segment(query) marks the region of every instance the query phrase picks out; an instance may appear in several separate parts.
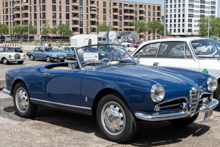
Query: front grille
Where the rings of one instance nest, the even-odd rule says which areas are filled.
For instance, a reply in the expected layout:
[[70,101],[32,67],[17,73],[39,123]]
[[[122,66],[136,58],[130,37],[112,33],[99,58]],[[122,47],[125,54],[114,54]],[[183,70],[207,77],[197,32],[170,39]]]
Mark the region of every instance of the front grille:
[[20,54],[15,54],[14,57],[16,59],[20,59]]
[[199,90],[193,87],[191,91],[190,89],[190,98],[189,102],[190,114],[192,117],[195,113],[198,105],[200,93]]

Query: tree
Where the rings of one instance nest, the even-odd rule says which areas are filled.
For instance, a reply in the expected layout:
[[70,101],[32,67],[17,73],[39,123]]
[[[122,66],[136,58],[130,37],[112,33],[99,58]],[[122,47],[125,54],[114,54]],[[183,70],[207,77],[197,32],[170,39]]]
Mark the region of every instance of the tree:
[[[105,24],[97,24],[97,30],[98,32],[103,31],[110,31],[110,26]],[[113,32],[114,29],[111,25],[111,29]]]
[[139,36],[140,39],[140,33],[145,33],[145,35],[148,29],[147,28],[147,23],[143,22],[145,21],[139,21],[141,20],[137,21],[133,20],[134,21],[130,21],[129,24],[133,26],[135,26],[135,30],[138,32]]
[[2,24],[0,24],[0,35],[4,35],[8,34],[9,30],[9,29],[8,25]]
[[164,33],[164,27],[159,20],[155,20],[157,21],[152,21],[147,23],[147,30],[148,34],[152,34],[151,33],[154,35],[157,34],[159,35],[163,35]]
[[63,37],[66,36],[72,36],[74,32],[75,31],[71,31],[69,27],[69,25],[65,24],[60,24],[62,25],[58,25],[58,32],[62,37],[62,41],[63,39]]
[[13,31],[17,38],[18,35],[19,37],[24,36],[25,33],[27,33],[27,29],[26,26],[22,26],[16,25],[15,27],[14,25]]
[[57,34],[58,30],[58,28],[57,27],[53,27],[52,29],[51,27],[51,33],[53,34]]
[[86,33],[89,34],[91,33],[93,29],[90,25],[88,20],[87,19],[86,28]]
[[46,22],[41,32],[41,35],[46,35],[46,40],[48,36],[48,35],[51,31],[50,25],[49,24],[49,20],[46,20]]
[[198,25],[200,29],[199,30],[199,36],[204,37],[208,35],[208,18],[206,17],[201,17],[199,21],[199,24]]

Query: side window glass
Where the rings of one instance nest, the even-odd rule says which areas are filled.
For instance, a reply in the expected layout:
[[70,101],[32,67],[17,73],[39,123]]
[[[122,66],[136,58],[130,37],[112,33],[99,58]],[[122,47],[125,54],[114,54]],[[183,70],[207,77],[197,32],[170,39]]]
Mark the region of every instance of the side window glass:
[[34,52],[38,52],[38,48],[36,48],[35,47]]
[[185,58],[185,54],[184,43],[182,42],[163,42],[165,43],[161,43],[161,46],[159,51],[158,58]]
[[3,52],[3,48],[0,48],[0,52]]
[[43,49],[41,48],[39,48],[39,52],[43,52]]
[[70,48],[68,47],[64,47],[64,50],[69,51],[70,51]]
[[134,58],[147,58],[152,57],[150,58],[155,57],[156,57],[157,51],[159,50],[160,44],[161,43],[152,43],[154,44],[149,44],[140,49],[134,56]]
[[192,58],[192,55],[189,49],[189,47],[187,43],[185,43],[185,52],[186,58]]

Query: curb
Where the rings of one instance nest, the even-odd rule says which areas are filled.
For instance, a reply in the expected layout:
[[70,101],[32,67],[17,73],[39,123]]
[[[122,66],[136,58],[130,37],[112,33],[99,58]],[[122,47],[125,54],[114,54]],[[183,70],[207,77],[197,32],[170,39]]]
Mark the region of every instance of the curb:
[[0,89],[4,89],[2,88],[6,87],[6,81],[2,79],[0,79]]

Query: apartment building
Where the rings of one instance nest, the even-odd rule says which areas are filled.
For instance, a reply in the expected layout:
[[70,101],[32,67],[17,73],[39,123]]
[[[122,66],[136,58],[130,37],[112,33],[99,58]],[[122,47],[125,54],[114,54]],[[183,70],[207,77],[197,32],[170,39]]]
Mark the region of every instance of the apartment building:
[[[0,0],[0,23],[8,24],[11,28],[16,25],[24,25],[29,22],[32,25],[37,28],[38,33],[34,37],[39,40],[39,35],[40,29],[42,29],[48,19],[51,27],[55,27],[61,24],[67,24],[71,27],[69,28],[74,31],[74,34],[87,34],[86,28],[91,28],[90,34],[97,34],[97,23],[111,25],[115,30],[122,31],[134,31],[134,26],[129,26],[129,21],[134,20],[142,20],[146,22],[157,20],[161,20],[161,4],[154,4],[131,2],[122,1],[114,0]],[[143,32],[140,37],[146,40],[150,40],[160,38],[160,36],[147,35]],[[50,34],[52,36],[56,35]]]
[[217,6],[218,0],[166,0],[166,23],[168,30],[168,31],[172,32],[173,37],[174,36],[181,36],[191,35],[195,36],[198,35],[199,31],[199,25],[198,27],[200,17],[207,16],[213,16],[217,17]]

